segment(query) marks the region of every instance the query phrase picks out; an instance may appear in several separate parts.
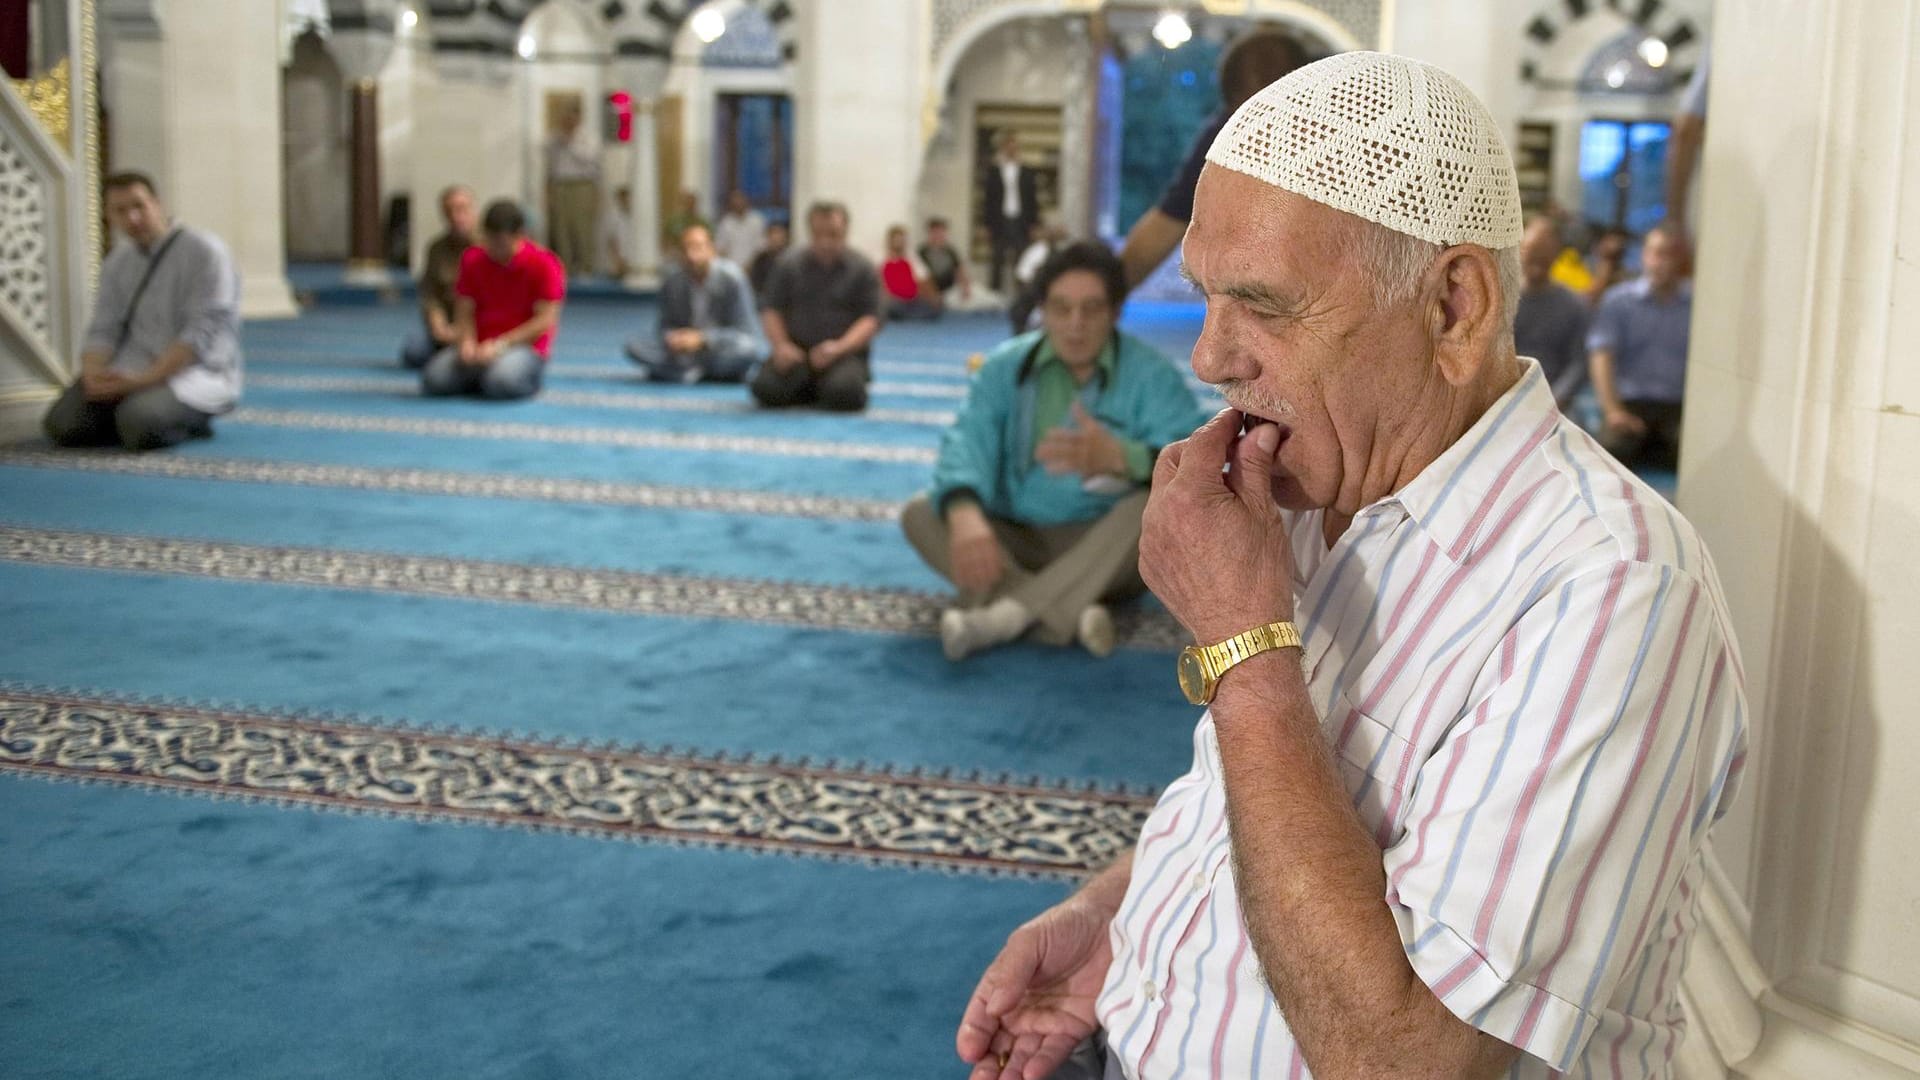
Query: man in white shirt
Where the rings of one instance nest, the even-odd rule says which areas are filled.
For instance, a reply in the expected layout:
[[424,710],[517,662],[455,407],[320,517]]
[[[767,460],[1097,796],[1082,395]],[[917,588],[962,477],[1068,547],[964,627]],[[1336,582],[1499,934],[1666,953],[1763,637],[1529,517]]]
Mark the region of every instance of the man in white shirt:
[[80,378],[52,405],[42,424],[49,439],[63,446],[120,445],[129,450],[149,450],[212,434],[211,418],[234,408],[241,393],[242,357],[238,338],[240,281],[224,243],[210,233],[172,222],[147,176],[123,172],[106,178],[104,193],[108,217],[125,239],[103,261],[95,304],[83,343]]
[[1018,137],[1011,131],[1004,131],[998,136],[995,160],[986,171],[983,181],[983,212],[991,244],[989,286],[997,292],[1009,286],[1007,274],[1030,239],[1030,231],[1040,218],[1035,171],[1020,162]]
[[577,109],[564,112],[546,148],[546,173],[550,247],[571,276],[591,273],[595,265],[594,243],[598,236],[600,162],[597,154],[581,134],[581,116]]
[[714,246],[721,257],[743,268],[750,266],[755,258],[765,246],[767,225],[763,216],[752,208],[746,194],[738,189],[729,194],[725,212],[715,226],[713,232]]
[[1736,792],[1747,745],[1741,666],[1714,566],[1692,526],[1561,414],[1539,366],[1515,355],[1511,327],[1520,285],[1521,206],[1511,158],[1487,109],[1453,76],[1407,58],[1354,51],[1301,68],[1248,100],[1211,144],[1184,245],[1184,267],[1209,307],[1192,366],[1234,406],[1159,456],[1144,520],[1139,563],[1145,581],[1197,640],[1178,667],[1189,700],[1211,706],[1195,728],[1193,769],[1165,789],[1133,852],[1015,933],[980,981],[957,1035],[974,1080],[1056,1077],[1433,1077],[1666,1076],[1685,1029],[1678,984],[1706,876],[1705,835]]

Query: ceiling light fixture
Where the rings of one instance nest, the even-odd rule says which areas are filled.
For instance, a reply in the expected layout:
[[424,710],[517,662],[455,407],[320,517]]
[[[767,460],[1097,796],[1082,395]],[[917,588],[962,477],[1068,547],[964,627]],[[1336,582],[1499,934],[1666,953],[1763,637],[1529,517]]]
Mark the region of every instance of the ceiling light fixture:
[[708,4],[693,14],[690,25],[695,36],[704,44],[711,44],[722,36],[726,30],[726,20],[724,15],[715,4]]
[[1192,29],[1184,16],[1176,12],[1169,11],[1161,16],[1152,30],[1153,37],[1165,48],[1169,50],[1176,49],[1190,40],[1193,35]]
[[1637,48],[1638,53],[1648,66],[1657,69],[1663,67],[1669,59],[1669,47],[1661,38],[1649,36],[1641,41]]

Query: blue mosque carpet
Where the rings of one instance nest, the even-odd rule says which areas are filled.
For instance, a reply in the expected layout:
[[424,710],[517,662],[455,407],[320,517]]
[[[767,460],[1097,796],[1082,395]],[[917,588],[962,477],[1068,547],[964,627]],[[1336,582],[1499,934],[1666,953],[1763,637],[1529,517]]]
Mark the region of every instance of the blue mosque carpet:
[[[897,508],[926,483],[939,430],[965,395],[968,359],[1004,335],[997,317],[888,328],[875,350],[873,408],[859,417],[751,410],[740,386],[661,387],[638,382],[618,346],[651,324],[648,302],[609,295],[570,304],[545,393],[528,403],[424,400],[392,354],[416,316],[407,305],[324,304],[291,321],[248,325],[249,396],[213,438],[154,455],[0,447],[0,996],[0,1075],[11,1077],[959,1077],[952,1032],[974,981],[1007,933],[1130,845],[1156,790],[1186,768],[1193,716],[1169,677],[1179,628],[1151,601],[1120,613],[1122,648],[1107,660],[1023,643],[950,666],[932,633],[945,590],[899,535]],[[1184,362],[1198,309],[1140,306],[1129,324]]]

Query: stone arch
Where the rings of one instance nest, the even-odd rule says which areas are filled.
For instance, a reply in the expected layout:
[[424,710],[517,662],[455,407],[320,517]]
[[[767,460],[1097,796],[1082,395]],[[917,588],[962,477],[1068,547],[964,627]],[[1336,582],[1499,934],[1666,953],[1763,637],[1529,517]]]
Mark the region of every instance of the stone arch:
[[1668,66],[1677,85],[1683,85],[1699,62],[1705,35],[1692,16],[1666,0],[1553,0],[1543,5],[1522,25],[1519,76],[1524,83],[1537,86],[1545,73],[1544,58],[1565,31],[1603,10],[1612,12],[1665,43],[1669,51]]
[[[1104,5],[1105,0],[1090,5],[1083,0],[1001,0],[977,12],[943,19],[937,11],[932,42],[931,73],[922,112],[924,136],[931,139],[953,77],[971,48],[993,30],[1020,19],[1051,16],[1086,15]],[[1304,34],[1341,52],[1371,47],[1361,34],[1324,10],[1302,0],[1268,0],[1257,9],[1224,16],[1259,23],[1275,23]]]
[[[676,42],[694,12],[705,6],[704,0],[651,0],[644,4],[637,0],[607,0],[601,11],[614,28],[614,52],[621,58],[667,62],[672,58]],[[750,7],[758,11],[778,32],[783,61],[790,67],[798,56],[798,25],[793,0],[728,0],[727,8]]]

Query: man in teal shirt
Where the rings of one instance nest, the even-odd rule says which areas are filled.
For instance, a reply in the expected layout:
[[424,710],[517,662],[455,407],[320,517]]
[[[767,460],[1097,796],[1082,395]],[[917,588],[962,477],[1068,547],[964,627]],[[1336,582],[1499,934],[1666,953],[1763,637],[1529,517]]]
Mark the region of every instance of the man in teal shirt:
[[1150,345],[1116,329],[1126,285],[1120,260],[1102,245],[1078,242],[1053,255],[1034,279],[1043,317],[1043,329],[1011,338],[993,351],[975,376],[964,409],[943,437],[931,489],[908,504],[901,519],[908,538],[928,564],[958,588],[958,602],[941,616],[943,650],[952,661],[1032,632],[1044,644],[1078,644],[1103,657],[1115,646],[1109,604],[1141,594],[1137,547],[1149,480],[1159,448],[1185,437],[1207,418],[1180,372]]

